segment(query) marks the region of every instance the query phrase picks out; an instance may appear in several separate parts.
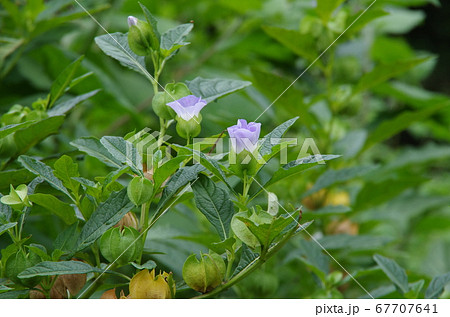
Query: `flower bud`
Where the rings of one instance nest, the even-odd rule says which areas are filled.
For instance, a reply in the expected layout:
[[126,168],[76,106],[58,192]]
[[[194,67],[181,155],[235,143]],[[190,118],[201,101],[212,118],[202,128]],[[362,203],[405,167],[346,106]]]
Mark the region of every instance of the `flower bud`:
[[111,263],[115,261],[119,266],[128,264],[128,263],[137,259],[141,255],[143,247],[143,241],[139,237],[139,233],[135,228],[125,227],[122,230],[116,227],[110,229],[103,234],[100,240],[100,250],[105,259]]
[[153,192],[153,185],[151,181],[144,177],[134,177],[128,185],[127,191],[129,199],[136,205],[138,206],[148,202],[152,198]]
[[171,274],[165,272],[158,274],[160,275],[155,276],[155,270],[152,270],[150,273],[146,268],[135,275],[130,282],[129,287],[129,298],[134,299],[169,299],[174,297],[175,291],[175,284],[172,278]]
[[23,184],[21,184],[15,189],[11,184],[10,187],[10,191],[9,195],[4,196],[0,198],[0,200],[3,204],[11,206],[13,209],[17,210],[21,210],[25,207],[30,207],[31,203],[28,198],[28,190],[27,185]]
[[166,105],[172,101],[180,99],[191,94],[189,88],[183,83],[170,83],[165,85],[165,91],[159,92],[153,97],[152,106],[154,111],[159,117],[167,120],[176,118],[176,114],[174,110],[170,107]]
[[129,28],[128,37],[128,43],[131,50],[136,54],[140,56],[145,56],[150,55],[153,49],[159,49],[159,40],[154,36],[152,28],[149,23],[137,19],[137,18],[130,16],[128,19]]
[[221,284],[225,275],[226,267],[225,263],[221,256],[215,253],[211,252],[208,254],[202,254],[199,261],[194,253],[188,257],[183,266],[182,275],[183,273],[183,278],[187,285],[199,292],[205,293],[212,290]]

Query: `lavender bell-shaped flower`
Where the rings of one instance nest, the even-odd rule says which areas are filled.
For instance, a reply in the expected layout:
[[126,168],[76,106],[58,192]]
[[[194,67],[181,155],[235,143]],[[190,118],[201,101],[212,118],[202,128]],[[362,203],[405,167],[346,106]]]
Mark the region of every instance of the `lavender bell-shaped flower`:
[[260,123],[251,122],[247,123],[247,121],[243,119],[239,119],[236,125],[232,126],[227,129],[230,137],[231,145],[231,149],[229,157],[230,163],[230,169],[238,176],[244,179],[248,176],[255,175],[261,165],[256,158],[259,158],[257,151],[259,138],[261,127]]
[[236,125],[227,128],[229,135],[231,139],[231,144],[234,151],[238,154],[245,150],[249,152],[253,152],[256,150],[261,128],[261,123],[257,123],[253,122],[247,123],[246,119],[239,119]]
[[177,133],[182,137],[188,139],[197,136],[200,132],[201,128],[200,123],[202,119],[200,112],[202,108],[206,106],[207,102],[200,97],[197,97],[193,95],[189,95],[187,96],[172,102],[166,104],[170,107],[177,113],[176,119],[177,123]]

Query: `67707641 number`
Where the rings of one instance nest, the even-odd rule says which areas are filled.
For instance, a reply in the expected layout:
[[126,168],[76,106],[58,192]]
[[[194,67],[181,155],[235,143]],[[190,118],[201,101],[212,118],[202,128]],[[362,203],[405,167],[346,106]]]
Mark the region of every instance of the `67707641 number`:
[[437,305],[435,304],[429,305],[431,304],[391,304],[385,303],[387,304],[377,304],[375,308],[376,313],[384,314],[391,313],[417,313],[419,314],[423,313],[430,314],[430,313],[437,314]]

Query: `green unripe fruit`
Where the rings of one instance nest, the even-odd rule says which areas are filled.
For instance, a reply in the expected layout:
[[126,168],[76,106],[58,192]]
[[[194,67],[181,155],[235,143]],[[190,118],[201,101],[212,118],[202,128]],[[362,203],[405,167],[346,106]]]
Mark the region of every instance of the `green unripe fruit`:
[[134,177],[128,185],[127,192],[129,198],[134,204],[138,206],[148,202],[152,198],[153,192],[153,185],[151,181],[144,177]]
[[200,113],[197,117],[193,117],[193,118],[187,121],[177,116],[176,119],[177,121],[176,130],[179,136],[185,139],[197,137],[201,131],[201,127],[200,123],[202,119],[202,117]]
[[159,47],[159,43],[152,43],[153,38],[152,29],[150,25],[147,22],[136,19],[136,23],[130,26],[128,34],[128,43],[131,50],[137,55],[142,56],[146,56],[151,54],[152,48],[156,50],[158,45]]
[[29,287],[33,287],[37,285],[40,281],[42,277],[38,277],[26,278],[22,279],[17,276],[26,269],[32,267],[42,261],[41,260],[40,257],[33,253],[24,254],[23,250],[19,250],[18,252],[10,256],[7,260],[5,264],[5,275],[11,280],[15,283]]
[[231,227],[233,231],[237,238],[238,238],[244,243],[251,248],[254,249],[260,245],[260,244],[256,237],[242,221],[238,217],[246,218],[258,225],[261,224],[269,224],[273,221],[273,217],[268,214],[269,213],[262,212],[258,214],[252,213],[249,217],[247,212],[239,212],[232,217],[231,223]]
[[155,112],[159,117],[167,120],[176,118],[176,113],[171,107],[167,106],[167,103],[180,99],[191,94],[189,88],[183,83],[170,83],[165,85],[165,91],[159,92],[153,97],[152,106]]
[[209,292],[221,284],[225,276],[226,266],[224,261],[220,255],[212,252],[208,254],[201,254],[200,260],[198,260],[195,254],[188,257],[183,266],[182,274],[184,280],[188,286],[197,291],[203,293]]
[[116,227],[114,227],[105,232],[100,239],[100,250],[104,258],[111,263],[115,261],[120,266],[125,265],[137,259],[141,255],[143,247],[143,241],[139,237],[139,233],[136,229],[128,227],[123,227],[123,229]]

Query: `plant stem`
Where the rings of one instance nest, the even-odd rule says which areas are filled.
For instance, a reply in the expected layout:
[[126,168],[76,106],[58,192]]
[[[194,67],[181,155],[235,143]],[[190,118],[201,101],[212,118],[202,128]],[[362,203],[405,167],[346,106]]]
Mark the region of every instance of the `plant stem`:
[[260,256],[254,260],[241,271],[228,281],[210,292],[195,297],[193,297],[197,299],[204,298],[208,298],[212,297],[229,288],[244,278],[255,270],[264,263],[272,256],[282,248],[289,240],[298,228],[296,225],[293,229],[286,234],[281,241],[274,246],[268,250],[265,256]]

